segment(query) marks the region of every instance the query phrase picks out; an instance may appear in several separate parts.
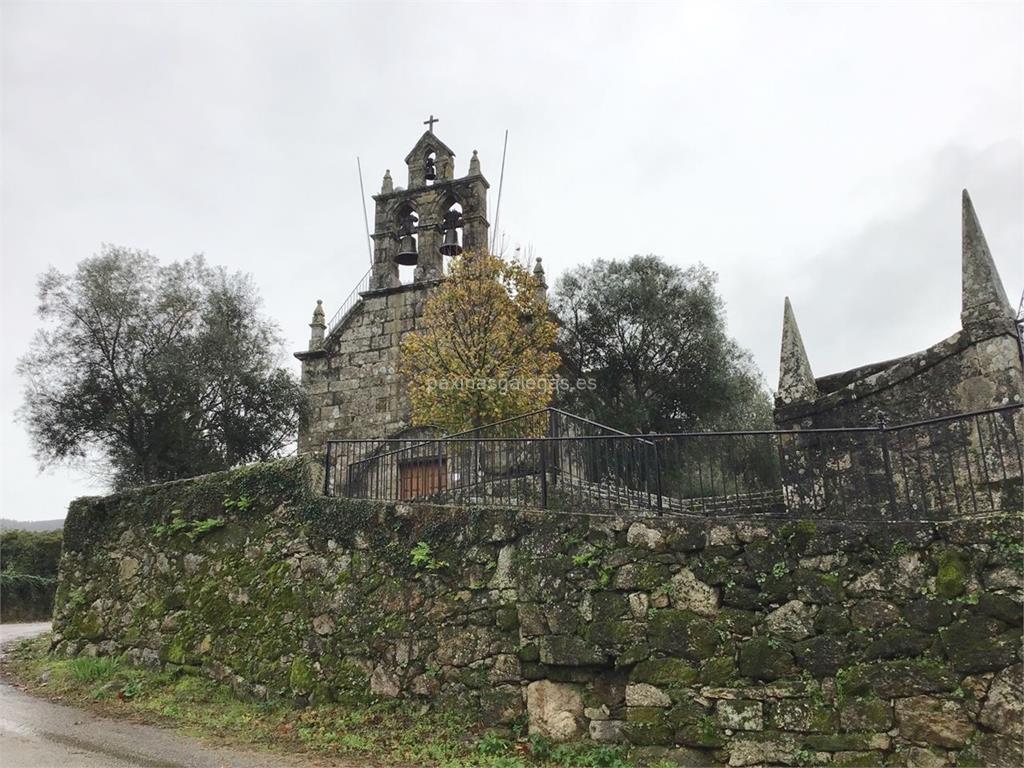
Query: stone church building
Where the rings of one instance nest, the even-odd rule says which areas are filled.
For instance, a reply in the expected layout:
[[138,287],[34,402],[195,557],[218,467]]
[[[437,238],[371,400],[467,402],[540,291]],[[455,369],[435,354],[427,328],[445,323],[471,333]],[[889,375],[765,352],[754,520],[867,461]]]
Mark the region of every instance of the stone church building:
[[[319,300],[313,315],[308,349],[295,354],[302,363],[302,381],[308,397],[308,410],[299,431],[299,453],[319,453],[329,438],[392,437],[410,432],[411,410],[407,390],[398,369],[402,337],[419,326],[427,297],[444,277],[445,259],[467,249],[484,249],[488,244],[487,194],[489,183],[482,173],[475,149],[462,176],[456,173],[456,154],[433,131],[433,120],[405,158],[407,187],[396,186],[389,170],[384,175],[380,192],[375,195],[372,267],[329,323]],[[414,267],[411,281],[402,284],[400,267]]]
[[[409,447],[392,450],[387,459],[350,463],[326,450],[331,440],[434,437],[434,430],[413,427],[408,386],[400,372],[401,343],[406,335],[422,327],[426,301],[445,277],[445,260],[467,249],[485,249],[488,244],[487,193],[489,186],[474,150],[463,175],[456,174],[456,153],[434,134],[432,120],[406,157],[407,187],[396,186],[388,170],[375,200],[372,267],[328,323],[320,301],[314,312],[308,349],[297,353],[308,404],[299,431],[299,453],[324,457],[337,476],[365,485],[374,477],[384,477],[388,494],[394,492],[394,476],[416,478],[417,489],[475,488],[493,482],[477,455],[472,466],[457,471],[456,445],[436,446],[429,462]],[[1024,431],[1024,356],[1015,317],[967,191],[962,200],[962,287],[961,330],[923,351],[826,376],[814,377],[788,298],[784,310],[779,382],[773,415],[780,434],[833,429],[894,427],[892,440],[900,437],[899,426],[960,415],[974,416],[992,410],[973,436],[959,433],[945,441],[899,442],[897,449],[920,463],[917,447],[966,455],[973,445],[1017,446]],[[790,439],[792,446],[770,459],[780,466],[779,492],[813,510],[828,496],[811,466],[855,466],[863,482],[892,483],[892,457],[832,438],[831,445]],[[591,484],[619,470],[593,461],[584,466],[576,456],[555,462],[570,474]],[[969,461],[962,470],[949,467],[964,487],[974,487]],[[524,476],[549,478],[550,470],[523,465],[516,468]],[[1019,486],[1024,464],[1005,475]],[[412,487],[399,486],[403,498],[415,495]],[[539,265],[534,272],[544,287],[544,274]],[[559,443],[559,450],[571,450],[570,443]]]

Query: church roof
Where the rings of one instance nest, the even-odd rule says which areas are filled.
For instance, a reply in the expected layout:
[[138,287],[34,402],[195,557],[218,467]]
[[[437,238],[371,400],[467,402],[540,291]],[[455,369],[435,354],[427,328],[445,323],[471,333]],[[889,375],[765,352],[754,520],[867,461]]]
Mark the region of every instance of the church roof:
[[434,134],[428,130],[419,139],[405,159],[406,164],[410,163],[416,155],[421,153],[424,149],[428,149],[432,151],[446,154],[454,158],[455,153]]

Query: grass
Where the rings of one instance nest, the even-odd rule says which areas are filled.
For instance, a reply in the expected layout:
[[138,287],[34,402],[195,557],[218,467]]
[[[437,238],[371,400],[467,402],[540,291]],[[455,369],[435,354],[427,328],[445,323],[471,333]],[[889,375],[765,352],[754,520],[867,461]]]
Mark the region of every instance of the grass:
[[554,744],[539,735],[526,738],[476,727],[467,714],[440,710],[413,702],[375,699],[356,704],[324,704],[298,709],[283,701],[254,701],[238,698],[228,686],[182,671],[157,671],[135,667],[118,658],[100,657],[57,658],[48,655],[49,636],[27,640],[11,650],[4,664],[4,673],[18,680],[32,692],[116,716],[174,727],[188,734],[252,748],[369,759],[373,761],[445,768],[633,768],[623,748],[584,743]]
[[113,678],[120,671],[121,665],[117,660],[110,657],[81,657],[68,661],[67,666],[67,671],[74,680],[80,683],[90,683]]

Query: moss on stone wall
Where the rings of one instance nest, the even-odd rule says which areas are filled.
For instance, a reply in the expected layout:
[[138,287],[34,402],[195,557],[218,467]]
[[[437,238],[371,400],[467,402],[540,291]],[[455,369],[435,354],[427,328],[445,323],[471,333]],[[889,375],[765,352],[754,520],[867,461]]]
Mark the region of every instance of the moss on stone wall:
[[711,763],[744,764],[854,759],[895,761],[924,743],[953,761],[979,752],[1020,759],[1008,746],[1020,729],[1021,691],[1012,670],[1019,669],[1021,632],[1020,518],[1009,516],[944,525],[909,524],[871,527],[830,522],[715,521],[675,518],[640,519],[384,505],[310,495],[301,464],[282,462],[75,504],[69,521],[74,529],[63,559],[55,642],[66,653],[125,653],[138,664],[198,667],[247,695],[309,701],[401,696],[474,712],[483,722],[510,723],[528,714],[531,730],[555,738],[587,737],[672,747]]

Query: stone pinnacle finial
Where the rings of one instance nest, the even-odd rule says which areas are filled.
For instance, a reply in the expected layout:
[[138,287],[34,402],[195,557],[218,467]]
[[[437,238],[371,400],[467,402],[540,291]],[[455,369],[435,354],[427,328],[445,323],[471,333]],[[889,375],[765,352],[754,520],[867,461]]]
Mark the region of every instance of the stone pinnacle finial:
[[383,179],[381,191],[382,194],[385,194],[393,192],[393,182],[389,168],[385,173]]
[[1014,318],[1014,313],[1008,299],[968,192],[965,188],[962,195],[962,302],[961,321],[964,326],[979,320]]
[[318,299],[315,307],[310,325],[311,331],[309,346],[309,350],[316,350],[321,348],[326,327],[325,316],[322,303],[322,300]]
[[538,294],[541,299],[546,301],[547,286],[545,273],[542,264],[542,259],[538,256],[535,261],[535,265],[533,269],[533,275],[538,282]]
[[538,279],[542,286],[547,287],[545,276],[545,272],[543,267],[541,258],[537,257],[535,261],[535,265],[533,269],[533,276]]
[[474,149],[470,161],[468,175],[472,176],[481,174],[479,158],[477,150]]
[[785,298],[781,348],[779,384],[776,397],[784,403],[812,400],[817,397],[818,391],[795,317],[789,297]]

